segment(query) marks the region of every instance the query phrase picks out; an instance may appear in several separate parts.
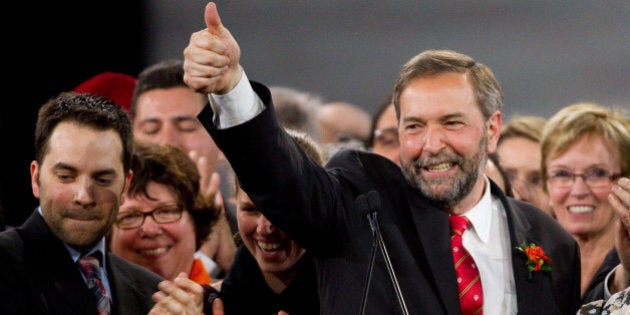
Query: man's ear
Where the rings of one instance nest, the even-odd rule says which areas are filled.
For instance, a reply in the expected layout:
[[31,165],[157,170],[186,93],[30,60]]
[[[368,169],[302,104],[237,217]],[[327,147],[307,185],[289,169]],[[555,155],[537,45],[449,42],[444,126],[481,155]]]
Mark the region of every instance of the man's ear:
[[30,165],[31,184],[32,188],[32,192],[34,196],[35,196],[38,200],[40,196],[39,187],[39,171],[40,173],[38,161],[34,160],[33,160]]
[[487,153],[490,154],[494,153],[496,150],[497,144],[500,136],[502,124],[502,113],[497,110],[490,116],[487,122],[487,132],[488,138],[487,149]]

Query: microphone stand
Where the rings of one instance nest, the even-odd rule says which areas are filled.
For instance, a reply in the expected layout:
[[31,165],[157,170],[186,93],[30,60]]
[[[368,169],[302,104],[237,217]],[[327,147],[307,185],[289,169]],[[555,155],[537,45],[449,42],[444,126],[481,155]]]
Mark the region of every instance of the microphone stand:
[[[372,235],[373,239],[371,252],[370,259],[368,267],[368,273],[366,279],[366,283],[364,289],[361,308],[360,313],[361,315],[365,314],[365,308],[367,303],[367,299],[373,272],[373,266],[375,259],[376,250],[378,246],[376,231],[370,218],[372,213],[368,213],[367,215],[370,226],[372,231]],[[375,211],[373,215],[376,215]]]
[[359,200],[367,203],[368,212],[366,216],[370,225],[373,237],[373,243],[371,255],[368,267],[368,272],[365,289],[363,296],[363,301],[360,314],[364,314],[370,284],[373,271],[373,264],[375,259],[376,247],[378,247],[383,255],[389,276],[395,291],[402,314],[409,315],[409,313],[394,269],[385,243],[381,233],[377,218],[377,211],[380,207],[380,201],[378,193],[375,191],[369,191],[366,197],[362,195],[357,198],[357,200],[362,197],[366,199]]

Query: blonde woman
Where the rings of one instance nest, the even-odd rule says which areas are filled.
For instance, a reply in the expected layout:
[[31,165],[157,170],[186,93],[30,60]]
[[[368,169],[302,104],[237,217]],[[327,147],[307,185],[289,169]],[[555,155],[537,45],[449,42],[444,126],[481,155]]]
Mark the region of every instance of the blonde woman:
[[551,117],[545,126],[541,143],[542,157],[542,170],[554,212],[558,221],[577,241],[580,249],[581,269],[581,291],[582,301],[586,302],[603,298],[602,293],[594,289],[620,261],[614,248],[616,231],[613,227],[617,219],[608,198],[614,183],[619,177],[630,175],[630,131],[627,117],[613,110],[594,103],[578,103],[567,106]]

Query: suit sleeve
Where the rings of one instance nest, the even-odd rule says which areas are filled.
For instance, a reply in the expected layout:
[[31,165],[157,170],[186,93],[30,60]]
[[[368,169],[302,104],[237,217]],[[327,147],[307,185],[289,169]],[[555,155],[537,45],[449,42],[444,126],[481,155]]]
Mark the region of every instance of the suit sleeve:
[[344,207],[334,195],[338,188],[334,178],[321,166],[310,159],[284,130],[280,125],[275,115],[268,88],[256,82],[250,82],[265,106],[264,110],[254,118],[242,124],[226,129],[219,129],[214,126],[212,120],[214,114],[211,106],[206,106],[198,117],[229,161],[235,172],[242,187],[257,206],[276,226],[285,231],[303,247],[312,248],[317,243],[323,243],[340,238],[339,223],[344,221],[335,219],[336,211]]

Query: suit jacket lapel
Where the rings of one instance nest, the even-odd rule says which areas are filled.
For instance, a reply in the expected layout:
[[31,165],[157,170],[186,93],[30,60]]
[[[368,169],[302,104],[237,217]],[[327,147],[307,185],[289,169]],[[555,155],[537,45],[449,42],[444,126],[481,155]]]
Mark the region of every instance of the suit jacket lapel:
[[448,218],[448,214],[430,205],[426,199],[422,199],[417,193],[410,193],[409,196],[413,196],[410,204],[411,212],[416,228],[417,235],[425,252],[423,254],[426,259],[431,271],[434,280],[434,284],[437,289],[442,300],[442,306],[448,314],[457,314],[460,312],[459,307],[459,302],[458,291],[451,250]]
[[545,301],[549,299],[552,293],[551,288],[545,289],[549,282],[543,277],[547,277],[546,273],[540,272],[535,272],[530,275],[526,265],[527,256],[517,248],[524,243],[527,244],[532,243],[537,244],[541,244],[535,235],[530,234],[531,225],[523,213],[518,209],[512,208],[505,196],[502,192],[498,192],[493,188],[493,194],[499,196],[500,199],[506,212],[511,242],[512,264],[517,297],[517,302],[519,313],[527,314],[539,312],[540,301]]
[[[108,278],[110,282],[110,288],[112,292],[112,314],[143,314],[147,313],[147,303],[151,303],[150,298],[150,293],[146,292],[147,283],[139,283],[137,278],[133,279],[132,271],[126,268],[126,260],[109,252],[106,255],[107,262]],[[155,291],[159,290],[156,285]]]
[[110,280],[110,286],[112,293],[112,314],[121,314],[121,309],[132,314],[140,314],[143,309],[134,309],[140,305],[138,305],[135,293],[133,289],[134,285],[128,278],[124,270],[120,268],[116,262],[112,262],[113,253],[107,253],[106,257],[107,260],[108,276]]
[[73,262],[69,253],[61,241],[52,232],[39,213],[35,211],[24,224],[24,252],[26,260],[34,274],[36,274],[35,279],[40,282],[49,282],[52,287],[59,291],[60,295],[64,298],[66,303],[76,309],[77,313],[86,314],[90,314],[95,312],[95,305],[92,301],[93,297],[87,288],[81,275],[79,270]]

